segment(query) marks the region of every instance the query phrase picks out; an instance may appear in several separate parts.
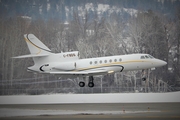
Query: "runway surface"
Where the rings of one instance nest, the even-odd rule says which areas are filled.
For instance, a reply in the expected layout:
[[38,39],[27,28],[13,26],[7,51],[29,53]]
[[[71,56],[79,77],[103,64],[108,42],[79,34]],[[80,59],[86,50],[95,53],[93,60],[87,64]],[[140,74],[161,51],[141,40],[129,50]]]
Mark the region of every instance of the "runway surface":
[[114,103],[110,104],[110,103],[106,104],[104,103],[102,104],[44,104],[38,105],[40,104],[26,105],[0,105],[0,119],[3,120],[3,119],[8,120],[57,120],[66,118],[67,119],[77,119],[81,118],[86,119],[108,119],[112,120],[112,118],[124,119],[128,119],[128,120],[132,119],[134,120],[145,119],[149,120],[150,119],[166,120],[173,119],[180,119],[180,103]]

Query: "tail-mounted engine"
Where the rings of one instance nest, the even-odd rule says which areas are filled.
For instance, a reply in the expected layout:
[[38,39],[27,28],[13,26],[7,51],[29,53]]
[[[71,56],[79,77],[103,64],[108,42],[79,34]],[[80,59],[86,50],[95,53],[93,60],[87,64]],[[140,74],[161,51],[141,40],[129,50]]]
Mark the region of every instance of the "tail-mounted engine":
[[47,72],[53,70],[53,69],[56,70],[65,71],[74,70],[76,67],[76,62],[65,62],[61,63],[51,63],[42,65],[39,69],[39,70],[43,72]]

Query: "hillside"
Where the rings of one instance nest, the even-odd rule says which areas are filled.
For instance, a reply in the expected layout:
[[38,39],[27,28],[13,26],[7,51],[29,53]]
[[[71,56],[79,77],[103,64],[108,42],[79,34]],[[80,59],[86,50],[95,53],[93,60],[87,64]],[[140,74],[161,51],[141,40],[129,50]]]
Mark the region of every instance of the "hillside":
[[95,14],[94,10],[95,11],[96,11],[104,17],[109,17],[111,13],[123,14],[123,16],[133,15],[132,14],[132,12],[139,10],[148,11],[146,10],[151,10],[159,12],[165,14],[170,17],[174,17],[174,13],[176,12],[176,7],[177,9],[180,5],[180,1],[178,0],[1,0],[0,3],[0,15],[3,16],[7,17],[20,16],[28,16],[33,18],[34,19],[42,18],[43,19],[55,19],[53,18],[59,19],[65,21],[72,19],[72,15],[74,11],[78,10],[78,11],[80,15],[84,12],[86,11]]

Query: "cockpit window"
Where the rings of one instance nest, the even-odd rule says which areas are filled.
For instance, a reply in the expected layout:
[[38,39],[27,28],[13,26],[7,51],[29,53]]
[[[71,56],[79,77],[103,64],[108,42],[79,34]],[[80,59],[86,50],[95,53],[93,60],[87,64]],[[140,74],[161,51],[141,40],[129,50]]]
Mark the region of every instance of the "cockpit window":
[[153,59],[154,57],[150,55],[145,55],[140,57],[142,58],[140,59]]
[[141,56],[141,59],[145,59],[145,57],[143,56]]
[[145,58],[149,58],[146,54],[145,57]]
[[154,57],[150,55],[148,55],[152,60]]

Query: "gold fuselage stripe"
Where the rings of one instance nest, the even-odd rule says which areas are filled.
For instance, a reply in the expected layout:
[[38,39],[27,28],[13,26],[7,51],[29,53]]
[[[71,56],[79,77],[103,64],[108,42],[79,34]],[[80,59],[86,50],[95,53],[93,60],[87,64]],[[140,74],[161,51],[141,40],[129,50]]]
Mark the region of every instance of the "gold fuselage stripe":
[[37,55],[41,53],[41,49],[35,45],[26,38],[24,38],[24,40],[32,45],[37,48],[38,48],[39,51],[36,53]]
[[77,72],[78,71],[88,70],[97,68],[106,67],[110,67],[114,65],[120,65],[129,63],[142,62],[148,62],[150,61],[140,60],[133,60],[129,61],[119,62],[115,62],[104,64],[96,65],[89,67],[83,68],[79,68],[75,70],[73,70]]

